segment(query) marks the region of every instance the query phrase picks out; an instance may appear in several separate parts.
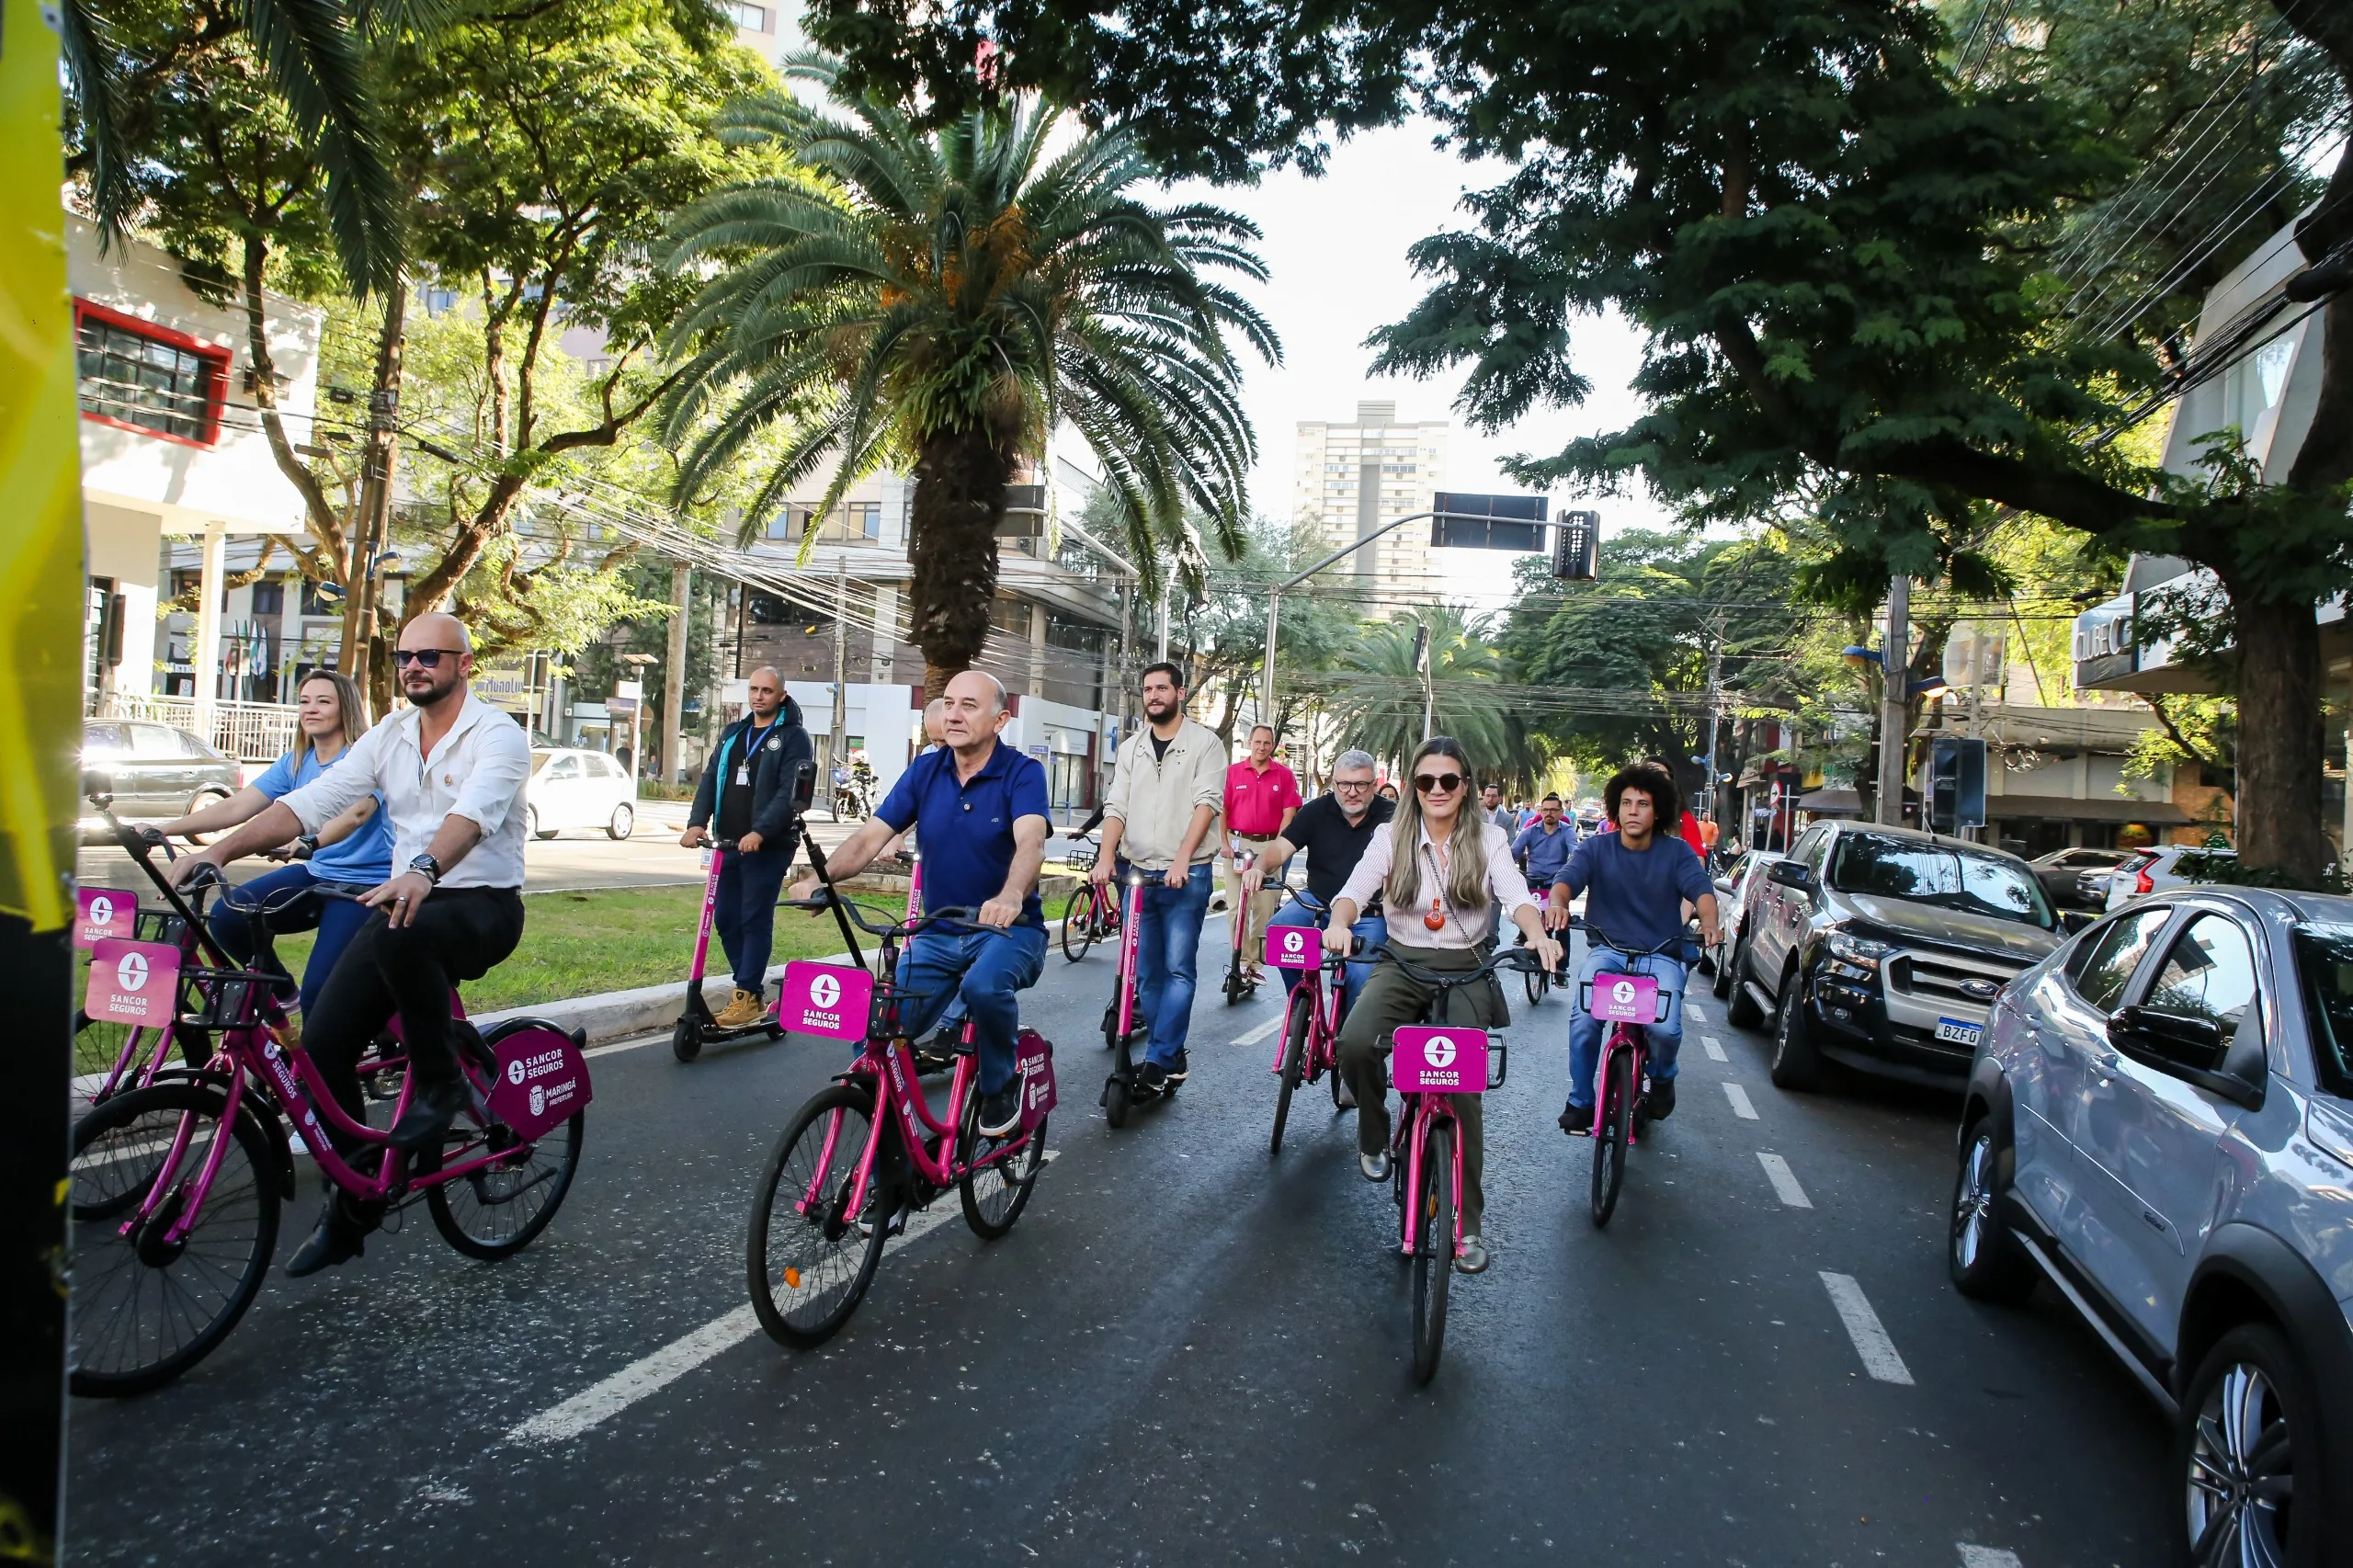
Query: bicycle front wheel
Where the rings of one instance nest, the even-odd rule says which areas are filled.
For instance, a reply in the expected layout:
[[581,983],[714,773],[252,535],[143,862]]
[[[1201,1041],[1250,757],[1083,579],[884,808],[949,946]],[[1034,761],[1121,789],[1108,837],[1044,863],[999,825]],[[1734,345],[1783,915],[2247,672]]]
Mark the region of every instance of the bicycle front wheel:
[[1312,1007],[1307,987],[1303,985],[1292,994],[1284,1028],[1285,1043],[1279,1071],[1279,1082],[1270,1144],[1270,1156],[1279,1155],[1291,1100],[1302,1076]]
[[[252,1305],[275,1250],[284,1170],[257,1121],[244,1115],[224,1127],[225,1095],[215,1085],[181,1082],[120,1093],[92,1110],[74,1128],[70,1174],[71,1389],[78,1396],[122,1396],[153,1390],[187,1371],[220,1345]],[[221,1163],[185,1237],[174,1242],[169,1235],[199,1200],[194,1187],[216,1142],[226,1138]],[[133,1220],[152,1192],[158,1199],[146,1220]]]
[[1095,896],[1092,884],[1084,882],[1070,896],[1065,905],[1061,940],[1062,949],[1067,960],[1074,963],[1083,960],[1097,937],[1095,911]]
[[1592,1220],[1597,1228],[1606,1226],[1612,1215],[1623,1179],[1625,1157],[1630,1140],[1635,1088],[1633,1074],[1636,1052],[1630,1047],[1611,1051],[1605,1077],[1604,1103],[1600,1127],[1594,1140],[1591,1201]]
[[1528,1001],[1532,1006],[1540,1004],[1548,989],[1548,974],[1539,970],[1523,972],[1524,987]]
[[876,1270],[889,1226],[877,1222],[861,1229],[859,1220],[882,1221],[897,1199],[878,1179],[869,1195],[865,1214],[850,1212],[849,1204],[864,1150],[876,1131],[872,1097],[859,1086],[837,1084],[807,1101],[774,1147],[754,1194],[747,1236],[746,1264],[751,1300],[764,1330],[780,1343],[804,1349],[821,1344],[839,1330],[855,1312]]
[[1457,1221],[1452,1182],[1454,1128],[1442,1121],[1434,1123],[1422,1146],[1420,1191],[1417,1197],[1418,1233],[1413,1268],[1413,1374],[1417,1384],[1426,1384],[1433,1378],[1440,1358],[1446,1325],[1449,1286],[1454,1268]]

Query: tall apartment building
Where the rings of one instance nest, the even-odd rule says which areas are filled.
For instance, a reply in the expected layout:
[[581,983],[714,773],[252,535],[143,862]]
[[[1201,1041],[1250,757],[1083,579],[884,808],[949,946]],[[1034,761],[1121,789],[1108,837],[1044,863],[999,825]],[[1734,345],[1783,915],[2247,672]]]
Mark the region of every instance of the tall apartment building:
[[[1445,422],[1399,422],[1394,402],[1359,402],[1354,423],[1302,421],[1298,426],[1294,516],[1315,524],[1333,548],[1374,533],[1383,523],[1432,507],[1435,492],[1444,484],[1449,425]],[[1352,562],[1377,611],[1385,601],[1426,602],[1441,590],[1426,525],[1412,523],[1358,552]]]

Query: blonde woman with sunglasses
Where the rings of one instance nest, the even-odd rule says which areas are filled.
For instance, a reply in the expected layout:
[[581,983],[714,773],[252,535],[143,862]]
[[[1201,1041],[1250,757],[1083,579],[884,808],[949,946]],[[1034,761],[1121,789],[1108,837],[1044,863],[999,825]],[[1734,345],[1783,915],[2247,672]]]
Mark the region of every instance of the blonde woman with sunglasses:
[[[1420,970],[1460,972],[1478,969],[1497,936],[1496,913],[1515,923],[1548,970],[1558,970],[1563,949],[1544,930],[1540,911],[1511,856],[1511,835],[1468,802],[1473,771],[1457,741],[1433,736],[1415,751],[1394,819],[1377,829],[1333,905],[1324,941],[1328,951],[1346,954],[1358,913],[1378,894],[1385,903],[1385,945]],[[1388,1180],[1390,1123],[1382,1055],[1395,1028],[1422,1020],[1433,999],[1432,989],[1389,964],[1377,964],[1342,1027],[1338,1043],[1340,1070],[1358,1106],[1359,1167],[1368,1181]],[[1489,1261],[1482,1239],[1483,1141],[1480,1095],[1463,1095],[1453,1107],[1461,1130],[1463,1178],[1461,1273],[1482,1273]],[[1449,992],[1449,1022],[1496,1029],[1510,1021],[1502,989],[1492,978]]]

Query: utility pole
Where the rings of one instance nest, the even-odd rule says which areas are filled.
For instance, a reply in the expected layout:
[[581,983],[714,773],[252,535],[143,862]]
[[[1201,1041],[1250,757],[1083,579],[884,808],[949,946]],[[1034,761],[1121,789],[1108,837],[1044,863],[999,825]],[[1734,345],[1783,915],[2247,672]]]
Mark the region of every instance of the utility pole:
[[1877,790],[1877,819],[1882,825],[1903,825],[1903,797],[1908,741],[1909,652],[1908,605],[1909,578],[1899,574],[1892,579],[1889,596],[1886,635],[1882,653],[1883,689]]
[[1417,619],[1414,660],[1415,671],[1423,676],[1425,701],[1420,740],[1426,744],[1432,734],[1434,712],[1434,696],[1433,658],[1428,626]]
[[[827,770],[847,767],[845,756],[847,710],[846,555],[837,558],[833,633],[834,652],[833,698]],[[838,816],[838,801],[835,798],[835,812]]]
[[669,624],[665,682],[665,707],[660,755],[666,781],[683,782],[683,761],[681,743],[689,608],[690,566],[683,561],[673,564],[671,601],[673,612]]
[[1155,661],[1163,663],[1167,662],[1170,619],[1170,592],[1173,585],[1164,580],[1159,599]]

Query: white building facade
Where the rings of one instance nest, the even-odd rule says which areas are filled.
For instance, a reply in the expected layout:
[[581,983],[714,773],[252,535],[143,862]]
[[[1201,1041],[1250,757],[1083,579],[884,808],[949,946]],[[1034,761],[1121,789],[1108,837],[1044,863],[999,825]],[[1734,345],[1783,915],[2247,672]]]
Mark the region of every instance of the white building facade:
[[[1360,402],[1354,423],[1302,421],[1298,426],[1293,510],[1296,519],[1314,524],[1333,550],[1368,536],[1398,518],[1433,508],[1436,491],[1444,488],[1449,426],[1445,422],[1399,422],[1394,402]],[[1442,598],[1444,585],[1434,561],[1428,527],[1409,524],[1358,552],[1350,562],[1367,594],[1367,612],[1378,619],[1382,608]]]

